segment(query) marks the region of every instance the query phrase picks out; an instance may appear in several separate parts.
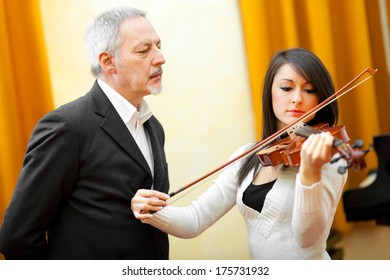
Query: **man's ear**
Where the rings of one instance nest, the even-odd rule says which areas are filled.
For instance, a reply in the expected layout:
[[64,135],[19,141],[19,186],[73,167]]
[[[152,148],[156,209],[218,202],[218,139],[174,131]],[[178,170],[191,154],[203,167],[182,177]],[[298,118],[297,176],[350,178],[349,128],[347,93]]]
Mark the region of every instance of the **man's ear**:
[[108,73],[109,74],[114,74],[116,73],[116,69],[113,56],[109,53],[105,52],[101,52],[99,55],[99,62],[104,72]]

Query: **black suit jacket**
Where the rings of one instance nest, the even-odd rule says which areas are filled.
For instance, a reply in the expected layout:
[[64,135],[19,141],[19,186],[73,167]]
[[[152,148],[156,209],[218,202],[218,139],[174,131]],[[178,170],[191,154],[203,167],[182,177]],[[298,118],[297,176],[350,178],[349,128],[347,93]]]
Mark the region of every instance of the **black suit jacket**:
[[95,82],[90,92],[84,96],[49,113],[39,121],[30,139],[22,170],[10,204],[6,212],[0,234],[0,251],[9,259],[168,259],[168,238],[166,234],[135,219],[130,207],[131,199],[139,188],[151,188],[168,193],[169,185],[167,165],[164,150],[164,131],[157,119],[153,115],[144,125],[150,137],[154,159],[154,179],[146,161],[123,121],[97,83]]

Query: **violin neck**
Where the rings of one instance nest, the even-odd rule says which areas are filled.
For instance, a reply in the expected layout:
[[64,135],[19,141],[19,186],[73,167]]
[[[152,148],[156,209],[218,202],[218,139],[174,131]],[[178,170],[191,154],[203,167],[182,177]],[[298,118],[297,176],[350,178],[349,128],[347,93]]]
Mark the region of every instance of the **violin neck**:
[[317,134],[322,132],[310,126],[308,126],[306,125],[301,127],[295,131],[295,135],[302,137],[307,138],[311,135],[313,134]]
[[[310,135],[315,134],[321,133],[321,131],[314,128],[306,125],[301,127],[295,131],[295,135],[306,138],[308,138]],[[343,140],[340,139],[336,137],[334,137],[333,143],[333,147],[337,147],[343,144],[344,143]]]

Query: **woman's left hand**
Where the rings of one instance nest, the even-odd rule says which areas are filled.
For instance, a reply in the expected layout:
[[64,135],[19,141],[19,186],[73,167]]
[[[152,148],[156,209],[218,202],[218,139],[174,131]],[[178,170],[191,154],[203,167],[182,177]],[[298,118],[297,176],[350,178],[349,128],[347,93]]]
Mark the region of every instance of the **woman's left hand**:
[[328,132],[322,132],[318,134],[313,134],[309,136],[303,144],[300,154],[301,159],[300,170],[299,170],[301,182],[305,185],[311,185],[321,180],[321,172],[322,166],[330,161],[332,157],[332,148],[334,137]]

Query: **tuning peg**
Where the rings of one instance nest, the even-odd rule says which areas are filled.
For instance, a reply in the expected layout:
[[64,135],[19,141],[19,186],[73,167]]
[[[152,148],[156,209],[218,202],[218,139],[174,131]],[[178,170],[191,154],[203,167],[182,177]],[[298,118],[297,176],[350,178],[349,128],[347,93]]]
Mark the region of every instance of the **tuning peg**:
[[347,169],[351,167],[350,165],[346,166],[339,166],[337,170],[339,174],[345,174]]
[[[360,139],[357,139],[351,146],[352,149],[359,148],[359,149],[363,147],[364,145],[364,141]],[[340,157],[335,158],[330,161],[330,163],[334,163],[341,159],[342,158],[344,157],[342,156],[338,156]],[[344,174],[345,173],[345,169],[343,173],[338,172],[341,174]]]
[[355,140],[354,144],[351,145],[352,148],[362,148],[364,145],[364,141],[362,139],[358,139],[356,140]]
[[[341,174],[345,174],[347,169],[348,169],[354,165],[352,163],[348,163],[348,165],[346,166],[339,166],[338,169],[338,173]],[[362,151],[361,150],[361,155],[363,156],[368,153],[371,149],[372,145],[370,145],[366,150]],[[354,145],[358,145],[356,146],[361,149],[362,145],[360,147],[360,141],[362,142],[364,141],[358,140],[357,142],[356,140]],[[363,167],[360,166],[360,168],[364,168],[365,166],[365,161],[364,164],[360,164],[363,165]],[[340,159],[342,157],[340,157],[336,159],[336,161]]]

